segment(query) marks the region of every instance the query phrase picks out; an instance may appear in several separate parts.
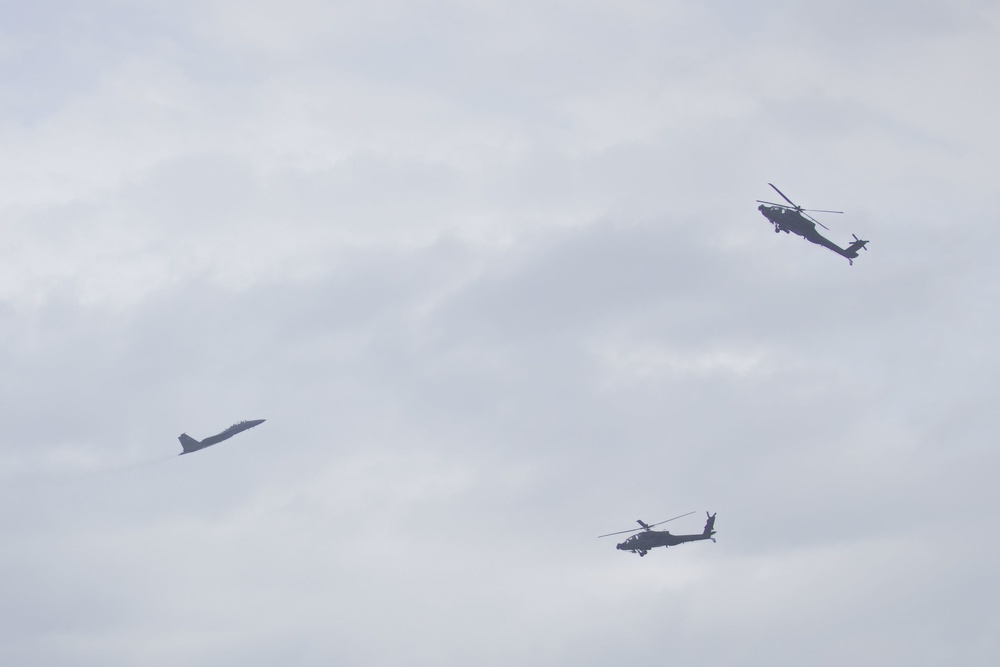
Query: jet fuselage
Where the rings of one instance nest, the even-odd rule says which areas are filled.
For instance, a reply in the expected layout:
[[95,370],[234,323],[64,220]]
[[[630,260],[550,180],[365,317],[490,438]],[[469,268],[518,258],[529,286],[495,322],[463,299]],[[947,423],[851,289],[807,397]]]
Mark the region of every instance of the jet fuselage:
[[242,421],[229,427],[221,433],[208,437],[200,441],[196,440],[185,434],[181,434],[178,439],[182,445],[183,450],[181,455],[191,453],[219,443],[243,431],[254,427],[266,421],[265,419]]

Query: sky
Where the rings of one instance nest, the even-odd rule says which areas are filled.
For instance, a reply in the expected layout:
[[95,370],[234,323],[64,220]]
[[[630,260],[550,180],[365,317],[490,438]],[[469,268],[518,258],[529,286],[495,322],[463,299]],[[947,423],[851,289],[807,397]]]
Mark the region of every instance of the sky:
[[[1000,596],[996,433],[998,214],[1000,6],[981,0],[843,0],[839,2],[483,1],[48,0],[0,5],[0,422],[0,565],[7,574],[0,604],[0,654],[5,664],[34,665],[481,665],[578,666],[667,662],[689,665],[987,665],[1000,659]],[[773,233],[754,200],[776,200],[769,182],[806,207],[845,211],[820,217],[832,242],[871,241],[854,264],[797,236]],[[706,512],[717,513],[717,538],[635,556],[596,536],[693,511],[664,528],[698,534]],[[179,433],[203,439],[242,419],[268,420],[222,444],[179,459]]]

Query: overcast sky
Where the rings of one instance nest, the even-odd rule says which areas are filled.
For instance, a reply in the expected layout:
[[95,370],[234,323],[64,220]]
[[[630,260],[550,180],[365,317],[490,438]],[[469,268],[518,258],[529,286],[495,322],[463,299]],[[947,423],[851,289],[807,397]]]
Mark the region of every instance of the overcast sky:
[[[1000,656],[997,415],[1000,102],[1000,5],[984,0],[841,0],[837,2],[554,1],[58,0],[0,4],[0,424],[0,658],[18,667],[171,665],[587,666],[646,663],[779,666],[996,664]],[[774,234],[754,200],[776,198],[769,181],[803,206],[846,211],[821,218],[842,247],[856,234],[871,243],[855,264],[793,235]],[[652,551],[643,559],[595,536],[695,510],[667,527],[675,533],[701,532],[705,511],[717,512],[717,540]],[[199,454],[177,458],[180,432],[201,439],[245,418],[268,422]]]

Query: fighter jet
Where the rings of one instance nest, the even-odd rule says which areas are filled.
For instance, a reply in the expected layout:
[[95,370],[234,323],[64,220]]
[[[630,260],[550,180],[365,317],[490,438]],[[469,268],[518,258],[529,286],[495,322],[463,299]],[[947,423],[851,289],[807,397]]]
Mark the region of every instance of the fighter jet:
[[196,440],[186,434],[181,434],[178,438],[182,446],[183,450],[180,455],[188,454],[216,444],[230,438],[236,434],[243,431],[254,427],[267,420],[262,419],[256,420],[242,421],[235,424],[218,434],[208,437],[201,441]]

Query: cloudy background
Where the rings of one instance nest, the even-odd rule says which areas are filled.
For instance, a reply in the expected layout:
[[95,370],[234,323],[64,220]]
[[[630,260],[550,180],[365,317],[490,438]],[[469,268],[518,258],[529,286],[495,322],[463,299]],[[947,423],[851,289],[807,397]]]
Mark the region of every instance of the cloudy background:
[[[0,403],[0,655],[10,665],[599,665],[653,662],[700,665],[986,665],[1000,658],[997,413],[997,301],[1000,9],[990,1],[691,2],[669,1],[269,2],[240,0],[51,2],[0,7],[0,359],[3,399]],[[853,233],[872,241],[855,265],[798,237],[774,234],[753,200],[774,198],[771,181],[802,205],[847,211],[822,218],[843,246]],[[718,512],[718,539],[634,557],[595,536],[694,510],[669,529],[699,533],[705,510]],[[269,421],[215,448],[179,460],[177,434],[205,437],[243,418]]]

